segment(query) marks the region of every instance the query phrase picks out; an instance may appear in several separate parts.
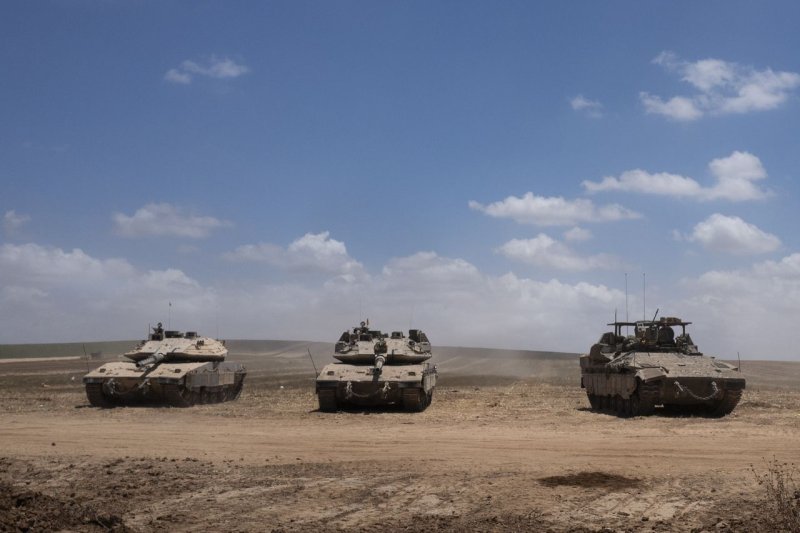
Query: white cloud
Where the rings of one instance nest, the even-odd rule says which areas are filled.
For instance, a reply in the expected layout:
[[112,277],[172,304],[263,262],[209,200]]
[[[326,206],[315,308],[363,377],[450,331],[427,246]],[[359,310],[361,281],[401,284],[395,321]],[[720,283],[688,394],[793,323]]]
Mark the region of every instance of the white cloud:
[[652,95],[646,92],[640,92],[640,98],[648,114],[659,114],[667,116],[675,120],[682,121],[691,121],[700,118],[703,114],[693,100],[685,97],[677,96],[664,100],[657,96]]
[[[0,246],[0,337],[7,342],[55,342],[141,338],[149,322],[166,321],[168,302],[172,301],[172,328],[216,335],[217,327],[222,338],[289,339],[333,341],[342,330],[367,317],[377,327],[385,330],[423,327],[436,345],[476,346],[583,352],[606,330],[604,323],[625,308],[625,292],[587,281],[567,283],[554,279],[537,280],[513,274],[489,275],[463,259],[443,257],[431,251],[390,259],[382,269],[349,283],[331,283],[305,279],[302,283],[274,283],[268,273],[262,281],[225,279],[207,286],[178,269],[141,270],[123,258],[95,258],[80,250],[65,250],[33,244]],[[796,358],[795,343],[787,336],[800,312],[800,252],[776,261],[764,261],[744,270],[712,271],[676,284],[648,273],[648,315],[658,306],[665,313],[693,321],[692,335],[706,353],[734,359],[738,350],[744,358]],[[630,293],[632,317],[639,294]]]
[[[236,294],[226,293],[225,298],[235,301],[238,333],[231,333],[232,337],[253,336],[248,331],[257,330],[260,337],[333,340],[341,330],[367,317],[377,327],[385,330],[423,327],[436,345],[504,347],[525,347],[562,350],[585,350],[599,334],[596,330],[575,332],[572,325],[577,322],[591,322],[624,299],[622,292],[589,283],[566,284],[556,280],[538,281],[519,277],[511,273],[500,276],[487,275],[463,259],[442,257],[433,252],[420,252],[410,256],[391,259],[379,273],[352,284],[325,284],[315,287],[304,285],[258,285]],[[534,342],[529,336],[532,330],[538,331]]]
[[590,240],[593,236],[590,231],[580,227],[576,226],[564,232],[564,236],[565,240],[575,242]]
[[748,223],[738,217],[725,216],[717,213],[712,215],[695,226],[692,234],[687,237],[689,241],[699,243],[708,250],[741,255],[766,253],[777,250],[781,244],[780,239],[774,235],[764,232],[756,226]]
[[21,280],[35,283],[42,287],[50,286],[67,279],[82,285],[84,280],[90,284],[110,277],[129,276],[133,270],[128,261],[113,259],[103,261],[92,258],[79,249],[75,249],[70,252],[34,244],[14,245],[7,244],[0,247],[0,263],[5,274],[11,280]]
[[[800,253],[795,253],[781,259],[780,261],[767,261],[754,265],[753,272],[760,278],[779,278],[783,280],[796,282],[800,283]],[[800,301],[797,301],[798,305],[800,305]]]
[[756,264],[749,268],[736,270],[715,270],[707,272],[698,277],[684,280],[682,284],[685,295],[682,299],[682,307],[695,318],[696,326],[704,328],[703,338],[696,339],[721,357],[736,359],[736,352],[740,352],[743,359],[754,357],[765,359],[797,358],[796,344],[789,333],[796,329],[796,317],[800,315],[800,253],[793,253],[778,261],[767,261]]
[[173,83],[182,84],[190,84],[192,80],[192,76],[188,73],[174,68],[167,71],[164,77],[165,80]]
[[729,157],[712,160],[709,166],[711,173],[718,179],[717,184],[707,192],[709,199],[726,199],[734,201],[739,201],[759,199],[766,197],[768,193],[758,188],[753,182],[765,179],[767,174],[759,158],[747,152],[735,151]]
[[218,79],[231,79],[236,78],[250,72],[250,68],[243,64],[239,64],[227,57],[219,57],[213,55],[201,63],[189,60],[183,61],[179,67],[170,69],[165,74],[164,78],[167,82],[182,84],[191,84],[195,76],[200,76]]
[[25,342],[107,339],[129,339],[142,333],[148,321],[166,320],[168,302],[173,301],[173,318],[195,314],[215,307],[213,290],[202,288],[199,283],[180,270],[172,269],[141,271],[122,258],[98,259],[79,249],[68,251],[57,248],[28,243],[22,245],[0,244],[0,270],[3,274],[0,290],[0,337]]
[[238,246],[234,251],[224,254],[227,259],[235,261],[252,261],[264,263],[290,270],[298,270],[336,274],[347,277],[350,281],[365,274],[362,265],[349,256],[344,243],[331,238],[329,232],[325,231],[317,234],[308,233],[294,241],[285,249],[275,244],[265,243]]
[[598,101],[590,100],[581,95],[578,95],[570,100],[570,104],[573,110],[584,113],[591,118],[601,118],[602,116],[603,105]]
[[581,183],[588,193],[608,191],[620,191],[686,198],[705,201],[714,200],[745,201],[762,199],[768,196],[769,192],[758,187],[755,182],[766,178],[767,174],[759,158],[747,152],[735,151],[729,156],[712,160],[709,164],[709,170],[716,179],[715,183],[709,187],[705,187],[692,178],[670,173],[652,173],[639,169],[624,171],[619,177],[607,176],[597,183],[586,180]]
[[[527,279],[510,273],[499,276],[488,275],[463,259],[442,257],[433,252],[422,252],[389,260],[376,274],[362,276],[351,283],[250,281],[240,284],[225,281],[220,287],[205,286],[176,269],[141,271],[123,259],[98,259],[80,250],[67,251],[33,244],[0,246],[0,337],[12,342],[77,341],[91,339],[128,339],[142,336],[147,323],[166,322],[167,302],[172,301],[172,327],[214,334],[218,318],[221,333],[225,338],[302,339],[332,341],[344,329],[367,317],[381,329],[425,328],[437,345],[458,345],[583,351],[598,335],[597,329],[574,330],[575,323],[593,323],[624,299],[622,292],[586,282],[573,284]],[[538,332],[534,340],[529,336],[532,329]]]
[[383,283],[400,289],[406,281],[413,280],[412,286],[405,286],[403,289],[417,291],[424,289],[434,289],[446,286],[457,287],[467,287],[472,283],[480,282],[481,274],[475,266],[461,259],[453,259],[441,257],[434,252],[419,252],[407,257],[391,259],[382,270]]
[[669,71],[679,74],[682,80],[688,83],[698,91],[694,94],[687,96],[676,96],[665,100],[645,92],[640,93],[640,98],[647,113],[659,114],[678,121],[691,121],[707,115],[737,114],[775,109],[784,103],[792,92],[800,86],[800,74],[792,72],[776,72],[768,68],[760,71],[748,66],[716,59],[705,59],[694,62],[682,61],[672,52],[663,52],[653,61]]
[[600,269],[615,269],[621,267],[621,260],[607,254],[602,254],[587,256],[582,256],[567,246],[553,239],[545,234],[539,234],[533,239],[512,239],[498,248],[497,252],[510,259],[541,267],[567,271],[584,271]]
[[187,213],[183,208],[167,203],[150,203],[139,209],[131,216],[116,212],[113,216],[116,232],[125,237],[163,236],[182,237],[196,239],[207,237],[214,229],[231,226],[230,222],[207,216],[198,216]]
[[550,197],[536,196],[531,192],[527,192],[521,197],[509,196],[504,200],[485,205],[473,201],[469,201],[469,207],[474,210],[480,211],[490,216],[500,218],[510,218],[519,223],[546,226],[573,225],[577,223],[616,221],[621,220],[640,218],[639,214],[616,204],[609,204],[601,206],[595,206],[591,200],[583,199],[568,200],[561,197]]
[[15,210],[10,210],[5,212],[3,219],[3,229],[5,234],[9,236],[16,234],[19,229],[28,222],[30,221],[30,216],[21,214],[17,214]]

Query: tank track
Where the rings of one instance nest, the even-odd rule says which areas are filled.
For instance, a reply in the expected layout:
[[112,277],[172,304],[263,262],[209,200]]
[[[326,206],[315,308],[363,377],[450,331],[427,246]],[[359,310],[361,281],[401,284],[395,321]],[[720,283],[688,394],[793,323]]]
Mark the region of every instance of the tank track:
[[336,390],[326,389],[328,390],[319,390],[318,392],[319,410],[323,412],[336,412],[338,408],[336,397]]
[[163,398],[165,403],[173,407],[189,407],[196,404],[210,404],[226,402],[238,399],[242,391],[244,378],[239,379],[237,376],[235,383],[230,386],[219,387],[214,390],[191,391],[186,389],[181,385],[176,383],[162,384]]
[[654,413],[656,405],[660,404],[661,395],[659,383],[647,383],[639,382],[636,393],[639,401],[638,413],[633,416],[642,416],[651,415]]
[[235,381],[234,387],[229,393],[228,400],[237,400],[241,395],[243,389],[244,375],[236,376]]
[[630,417],[650,415],[654,413],[656,405],[660,398],[660,389],[658,384],[653,383],[649,384],[645,383],[640,383],[631,398],[625,399],[618,395],[614,396],[604,396],[591,394],[587,392],[587,396],[591,406],[592,410],[606,412],[625,418]]
[[739,403],[743,390],[726,390],[722,399],[717,405],[712,407],[709,414],[713,417],[722,417],[731,413]]
[[110,398],[106,396],[103,390],[103,383],[86,383],[85,386],[87,398],[90,404],[94,407],[107,408],[115,406]]
[[402,402],[405,410],[411,412],[422,412],[431,404],[432,400],[433,391],[427,394],[420,388],[408,388],[402,390]]
[[195,394],[185,389],[181,386],[177,384],[164,384],[162,387],[164,401],[171,406],[176,407],[189,407],[195,403]]

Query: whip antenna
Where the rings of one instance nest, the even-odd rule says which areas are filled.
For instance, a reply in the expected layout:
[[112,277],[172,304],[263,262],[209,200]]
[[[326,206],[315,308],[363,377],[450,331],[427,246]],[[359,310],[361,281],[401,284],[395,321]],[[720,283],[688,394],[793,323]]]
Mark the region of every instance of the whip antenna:
[[316,367],[312,356],[310,350],[309,345],[307,345],[307,352],[310,359],[315,372],[315,378],[318,374],[318,372]]
[[643,320],[646,320],[646,273],[643,273]]
[[87,372],[87,374],[90,370],[89,369],[89,359],[86,351],[85,344],[84,342],[83,346],[84,358],[86,364]]
[[[629,274],[625,273],[625,321],[629,323],[628,302],[628,275]],[[626,337],[629,334],[628,327],[626,324],[626,333],[625,331]]]

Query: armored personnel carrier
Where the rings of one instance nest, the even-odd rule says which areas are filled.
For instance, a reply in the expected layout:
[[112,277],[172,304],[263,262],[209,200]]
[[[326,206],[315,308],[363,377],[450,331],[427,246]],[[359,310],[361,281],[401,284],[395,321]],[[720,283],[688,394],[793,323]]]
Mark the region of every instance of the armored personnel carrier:
[[[745,388],[745,379],[736,367],[701,353],[685,329],[690,323],[674,317],[663,317],[658,320],[630,322],[613,322],[614,331],[604,333],[598,342],[592,346],[589,353],[580,357],[581,385],[586,391],[592,409],[609,411],[622,416],[651,415],[657,406],[662,406],[670,412],[721,417],[731,413],[738,403]],[[632,328],[633,335],[623,335],[623,328]],[[676,337],[676,327],[680,330]]]
[[198,336],[196,332],[164,331],[160,323],[149,336],[131,351],[123,354],[131,362],[116,362],[108,363],[87,374],[83,379],[90,404],[97,407],[106,407],[145,402],[161,403],[177,407],[187,407],[197,403],[214,403],[238,399],[246,373],[245,367],[238,363],[224,362],[228,352],[223,342],[210,338]]
[[336,411],[338,407],[347,405],[364,406],[384,406],[401,404],[406,411],[421,412],[431,404],[437,377],[436,367],[427,362],[432,356],[430,343],[425,333],[416,329],[410,329],[407,336],[399,330],[387,335],[377,330],[370,330],[363,321],[360,326],[344,332],[335,346],[334,358],[341,362],[326,365],[319,374],[316,381],[316,390],[321,411],[329,412]]

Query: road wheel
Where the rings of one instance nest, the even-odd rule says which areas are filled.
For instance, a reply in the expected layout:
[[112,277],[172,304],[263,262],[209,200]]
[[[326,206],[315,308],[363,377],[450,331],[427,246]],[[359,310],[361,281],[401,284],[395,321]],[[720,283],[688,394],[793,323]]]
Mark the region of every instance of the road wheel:
[[87,398],[90,404],[95,407],[106,408],[113,407],[113,403],[105,394],[103,390],[103,383],[86,383],[85,386]]
[[426,401],[426,395],[422,389],[416,388],[403,389],[403,394],[402,398],[404,409],[410,412],[419,412],[424,411],[427,406]]
[[660,384],[656,383],[646,383],[638,380],[637,389],[634,394],[639,397],[639,414],[644,416],[653,414],[656,405],[660,403]]
[[610,411],[612,407],[612,397],[607,395],[601,397],[601,410],[606,411]]
[[162,385],[162,389],[164,397],[164,401],[169,405],[175,407],[188,407],[193,404],[191,391],[176,383],[171,383]]
[[738,404],[742,395],[742,390],[726,390],[722,399],[715,405],[711,409],[709,413],[711,417],[722,417],[731,413]]
[[616,396],[616,408],[615,410],[618,417],[624,418],[628,416],[628,401],[620,396]]

